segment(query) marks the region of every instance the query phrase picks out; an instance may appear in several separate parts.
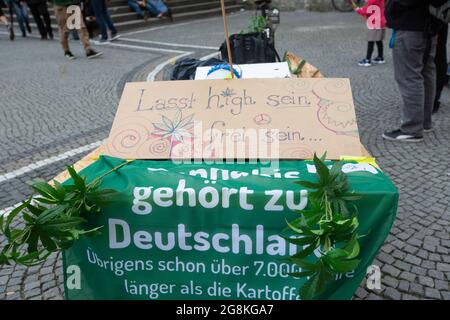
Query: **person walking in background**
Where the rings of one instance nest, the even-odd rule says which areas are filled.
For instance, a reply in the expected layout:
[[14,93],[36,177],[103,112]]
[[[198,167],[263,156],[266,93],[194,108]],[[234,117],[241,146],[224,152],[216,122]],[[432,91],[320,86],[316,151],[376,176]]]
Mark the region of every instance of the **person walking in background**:
[[440,29],[437,36],[437,44],[435,61],[436,67],[436,96],[434,101],[433,112],[434,113],[438,111],[441,104],[440,100],[442,91],[446,85],[449,81],[448,67],[447,56],[447,50],[448,28],[448,24],[441,23]]
[[386,10],[387,26],[393,29],[391,44],[393,48],[393,56],[395,79],[398,85],[403,101],[401,108],[401,124],[399,128],[391,131],[387,131],[382,134],[384,139],[396,141],[417,142],[423,140],[423,133],[432,130],[431,116],[436,92],[436,67],[434,61],[436,50],[436,27],[429,12],[429,6],[433,0],[391,0],[387,3]]
[[[96,18],[96,22],[101,32],[101,38],[97,44],[102,44],[118,39],[120,36],[114,26],[110,16],[107,9],[106,0],[90,0],[91,7],[94,13]],[[108,29],[111,33],[111,37],[112,38],[108,39]]]
[[83,15],[87,29],[89,34],[89,38],[92,39],[94,38],[96,30],[98,26],[96,22],[95,13],[94,13],[90,4],[90,0],[83,0],[82,3],[82,9]]
[[7,18],[2,9],[4,6],[3,0],[0,0],[0,22],[6,26],[8,31],[8,34],[11,41],[14,40],[14,32],[12,26],[9,22]]
[[[68,39],[69,35],[69,28],[67,25],[67,21],[69,16],[68,9],[69,6],[79,6],[79,2],[76,0],[54,0],[54,8],[60,36],[61,45],[64,51],[64,55],[66,59],[71,60],[75,59],[75,56],[71,52],[69,48],[69,43]],[[102,55],[102,52],[96,52],[95,50],[91,49],[88,32],[84,23],[82,15],[79,20],[80,24],[78,27],[74,26],[78,33],[80,40],[84,47],[86,54],[87,58],[91,59]],[[79,11],[81,15],[81,7]]]
[[[372,65],[372,63],[377,64],[384,64],[385,62],[383,49],[383,41],[385,37],[386,20],[384,15],[385,5],[384,0],[368,0],[363,7],[354,7],[355,12],[367,19],[368,35],[367,41],[368,39],[367,53],[365,58],[358,63],[359,66],[368,67]],[[378,52],[378,56],[372,61],[372,56],[374,49],[375,42],[376,43]]]
[[26,30],[29,33],[33,33],[29,24],[28,13],[28,9],[25,3],[25,2],[17,0],[6,0],[6,3],[13,8],[14,11],[23,37],[27,36]]
[[49,38],[53,40],[53,33],[51,25],[50,15],[49,14],[47,5],[46,0],[26,0],[27,4],[30,10],[35,21],[42,40],[45,40]]

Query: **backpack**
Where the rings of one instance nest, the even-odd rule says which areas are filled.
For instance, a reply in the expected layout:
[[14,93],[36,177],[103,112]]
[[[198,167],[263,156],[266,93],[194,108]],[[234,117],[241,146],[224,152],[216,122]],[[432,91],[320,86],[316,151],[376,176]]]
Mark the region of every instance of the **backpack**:
[[[264,32],[262,33],[236,34],[230,36],[230,45],[234,63],[239,64],[268,63],[280,61],[278,54],[270,40]],[[226,43],[223,43],[220,48],[220,51],[222,55],[222,59],[228,61],[228,55]]]
[[429,7],[430,14],[435,18],[441,21],[442,22],[449,24],[450,22],[450,0],[441,0],[439,1],[431,1],[431,3]]

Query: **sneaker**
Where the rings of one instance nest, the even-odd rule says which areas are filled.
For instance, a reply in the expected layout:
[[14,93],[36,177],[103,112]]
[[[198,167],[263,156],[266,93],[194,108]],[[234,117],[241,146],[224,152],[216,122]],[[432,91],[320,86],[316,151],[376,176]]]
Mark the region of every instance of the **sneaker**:
[[114,41],[120,38],[121,35],[120,35],[116,33],[114,34],[112,34],[110,39],[108,40],[113,41]]
[[429,128],[424,128],[423,132],[425,133],[429,133],[433,131],[433,128],[431,127]]
[[382,57],[376,57],[373,61],[374,64],[385,64],[386,62],[384,58]]
[[372,64],[370,60],[368,59],[364,59],[362,60],[357,64],[360,66],[366,67],[370,67]]
[[70,51],[66,51],[64,55],[64,57],[68,60],[74,60],[75,58],[75,57]]
[[94,44],[99,45],[104,45],[109,43],[110,41],[108,39],[104,39],[102,38],[98,40],[96,40],[95,39]]
[[419,136],[411,135],[403,133],[400,129],[396,129],[398,130],[388,131],[384,132],[382,136],[384,139],[392,141],[412,142],[418,142],[423,141],[423,137]]
[[91,49],[86,53],[86,57],[89,59],[95,58],[100,56],[104,53],[100,52],[97,52]]

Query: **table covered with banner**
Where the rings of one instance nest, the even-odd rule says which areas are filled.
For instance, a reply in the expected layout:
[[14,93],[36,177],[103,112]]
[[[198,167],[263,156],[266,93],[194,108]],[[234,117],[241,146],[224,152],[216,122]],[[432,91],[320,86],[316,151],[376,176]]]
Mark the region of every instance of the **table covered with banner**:
[[[291,277],[288,273],[301,271],[299,267],[286,262],[284,258],[295,253],[299,249],[280,236],[289,222],[308,206],[308,189],[294,183],[299,180],[315,180],[315,168],[311,161],[292,160],[279,162],[279,168],[269,175],[260,163],[225,164],[185,163],[181,165],[170,161],[136,160],[105,176],[101,183],[101,188],[111,188],[120,192],[120,199],[104,208],[101,213],[89,218],[90,227],[103,226],[98,237],[82,237],[69,249],[63,252],[66,299],[258,299],[289,300],[298,299],[298,289],[306,279]],[[353,191],[361,195],[361,199],[353,202],[358,207],[361,239],[360,264],[354,271],[337,275],[321,298],[326,299],[350,299],[366,275],[367,270],[387,236],[395,217],[398,198],[397,190],[371,159],[357,161],[345,160],[342,168]],[[101,156],[81,172],[90,182],[125,161],[113,157]],[[315,251],[313,258],[320,254]]]

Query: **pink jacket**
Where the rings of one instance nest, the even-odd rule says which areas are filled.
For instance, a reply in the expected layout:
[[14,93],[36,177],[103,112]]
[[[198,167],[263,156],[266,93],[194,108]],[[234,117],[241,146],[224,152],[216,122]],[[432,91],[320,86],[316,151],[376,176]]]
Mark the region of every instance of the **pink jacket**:
[[379,10],[381,16],[379,22],[380,20],[380,26],[373,26],[372,29],[382,29],[386,28],[386,19],[384,13],[385,1],[383,0],[367,0],[365,5],[362,7],[355,10],[356,12],[367,19],[371,18],[372,17],[371,21],[373,23],[379,20],[373,17],[372,16],[378,12],[378,10],[371,9],[370,7],[373,6],[377,6],[380,8],[380,12]]

